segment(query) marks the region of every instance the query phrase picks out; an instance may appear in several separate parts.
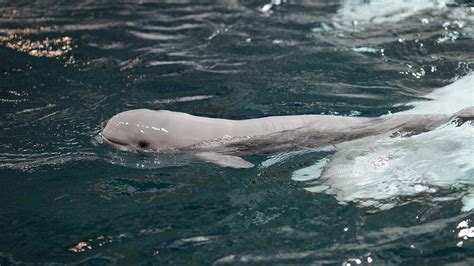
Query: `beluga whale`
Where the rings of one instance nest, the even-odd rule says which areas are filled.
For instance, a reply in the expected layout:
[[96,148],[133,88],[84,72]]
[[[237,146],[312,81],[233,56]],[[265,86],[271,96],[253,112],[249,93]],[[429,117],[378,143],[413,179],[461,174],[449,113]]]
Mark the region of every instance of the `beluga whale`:
[[225,167],[238,168],[250,168],[255,166],[241,157],[304,149],[319,148],[370,136],[378,135],[409,136],[432,130],[451,121],[460,125],[474,118],[474,107],[467,107],[453,114],[406,114],[402,113],[377,117],[353,117],[329,115],[302,115],[274,116],[242,120],[231,120],[196,116],[186,113],[163,110],[136,109],[122,112],[110,118],[100,135],[104,143],[121,150],[138,152],[177,153],[191,154],[199,159]]

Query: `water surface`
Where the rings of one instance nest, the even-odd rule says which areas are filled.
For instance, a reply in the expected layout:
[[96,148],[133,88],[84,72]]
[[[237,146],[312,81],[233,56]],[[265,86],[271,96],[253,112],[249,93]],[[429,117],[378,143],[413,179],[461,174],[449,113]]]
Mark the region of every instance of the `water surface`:
[[[48,1],[4,1],[0,3],[0,203],[0,264],[40,264],[44,263],[95,264],[213,264],[240,263],[367,264],[474,263],[473,212],[467,208],[472,190],[472,127],[444,128],[431,134],[374,146],[372,141],[350,147],[372,159],[383,159],[377,154],[396,151],[412,151],[386,172],[362,176],[378,193],[360,189],[357,197],[343,196],[359,184],[356,177],[347,184],[335,181],[337,166],[347,170],[343,176],[357,173],[353,161],[341,161],[319,177],[320,165],[339,153],[331,149],[286,154],[262,155],[245,158],[258,166],[247,170],[227,169],[181,157],[161,157],[114,151],[94,140],[109,117],[121,111],[137,108],[165,109],[212,117],[240,119],[274,115],[317,114],[364,116],[372,117],[409,109],[406,103],[423,100],[426,95],[449,84],[465,89],[465,99],[474,101],[470,79],[474,65],[474,7],[471,1],[414,1],[248,1],[244,0],[206,1]],[[445,171],[440,186],[440,170],[429,176],[405,169],[428,169],[436,165]],[[303,169],[311,173],[307,179],[296,177]],[[429,163],[420,167],[411,164],[414,159]],[[435,150],[447,156],[430,157]]]

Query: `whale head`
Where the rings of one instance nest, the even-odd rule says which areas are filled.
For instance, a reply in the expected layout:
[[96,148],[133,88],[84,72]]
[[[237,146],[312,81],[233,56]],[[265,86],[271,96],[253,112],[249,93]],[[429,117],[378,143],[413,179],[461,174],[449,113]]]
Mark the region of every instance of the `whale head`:
[[120,150],[139,151],[153,151],[168,150],[182,146],[178,136],[176,127],[173,127],[173,122],[175,119],[172,112],[163,110],[159,111],[144,109],[137,109],[120,113],[112,117],[107,123],[101,134],[102,140],[106,143]]

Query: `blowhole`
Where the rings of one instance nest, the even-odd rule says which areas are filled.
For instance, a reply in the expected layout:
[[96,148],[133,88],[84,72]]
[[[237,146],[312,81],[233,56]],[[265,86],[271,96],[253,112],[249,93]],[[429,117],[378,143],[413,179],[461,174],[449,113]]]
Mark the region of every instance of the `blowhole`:
[[147,148],[149,145],[149,143],[147,141],[143,140],[142,140],[138,142],[138,146],[143,149]]

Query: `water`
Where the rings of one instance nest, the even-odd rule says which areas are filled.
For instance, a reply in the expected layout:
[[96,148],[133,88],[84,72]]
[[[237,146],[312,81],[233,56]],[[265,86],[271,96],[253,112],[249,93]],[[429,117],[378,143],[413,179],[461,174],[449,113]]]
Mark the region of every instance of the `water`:
[[[411,109],[406,103],[419,102],[430,96],[443,107],[461,106],[459,99],[473,101],[471,72],[474,67],[474,7],[471,1],[231,1],[44,1],[0,1],[0,138],[0,264],[46,263],[95,264],[205,264],[248,263],[255,264],[288,263],[318,264],[459,263],[472,264],[474,260],[472,196],[472,126],[446,127],[411,138],[361,140],[358,144],[285,154],[261,155],[245,158],[258,166],[245,170],[226,169],[184,157],[161,158],[111,150],[94,139],[111,115],[133,108],[169,109],[205,116],[238,119],[287,114],[333,114],[371,117]],[[450,84],[463,84],[465,98],[457,98],[438,89]],[[416,105],[414,112],[432,111],[437,105]],[[344,154],[352,154],[362,164],[356,164]],[[371,169],[372,162],[381,169]]]

